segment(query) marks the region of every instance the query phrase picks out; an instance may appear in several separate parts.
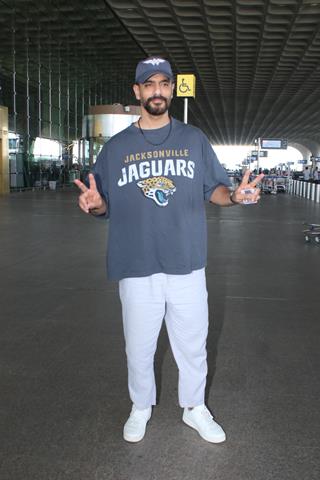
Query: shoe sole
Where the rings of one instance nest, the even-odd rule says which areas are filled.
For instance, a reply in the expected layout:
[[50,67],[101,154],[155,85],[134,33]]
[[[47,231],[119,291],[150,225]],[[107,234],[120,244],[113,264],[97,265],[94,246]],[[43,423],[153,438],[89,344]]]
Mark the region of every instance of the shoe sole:
[[127,437],[123,435],[124,440],[130,443],[137,443],[143,440],[143,439],[145,435],[145,434],[144,432],[143,436],[137,437]]
[[224,434],[223,436],[215,438],[216,439],[211,439],[200,433],[198,429],[190,420],[183,417],[182,419],[184,423],[194,430],[196,430],[200,437],[207,441],[208,442],[217,444],[219,443],[223,443],[226,439],[226,435]]

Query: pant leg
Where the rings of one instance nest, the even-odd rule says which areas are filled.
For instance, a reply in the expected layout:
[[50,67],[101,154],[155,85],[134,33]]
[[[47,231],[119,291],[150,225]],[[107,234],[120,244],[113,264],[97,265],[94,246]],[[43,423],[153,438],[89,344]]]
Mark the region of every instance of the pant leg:
[[167,309],[165,319],[169,338],[171,346],[179,371],[179,402],[181,407],[191,407],[203,404],[204,402],[207,371],[207,358],[206,343],[208,331],[208,308],[205,269],[195,271],[188,275],[180,275],[168,276],[167,290]]
[[143,409],[156,404],[156,390],[154,370],[154,357],[158,339],[165,312],[164,282],[165,274],[157,274],[148,277],[130,278],[124,279],[119,282],[119,291],[121,301],[128,370],[128,385],[130,398],[137,408]]

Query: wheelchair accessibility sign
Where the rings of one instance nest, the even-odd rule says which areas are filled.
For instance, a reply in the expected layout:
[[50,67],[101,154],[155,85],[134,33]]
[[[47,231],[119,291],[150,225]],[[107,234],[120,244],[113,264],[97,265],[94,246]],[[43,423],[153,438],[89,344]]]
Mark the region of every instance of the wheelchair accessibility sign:
[[177,88],[177,96],[180,97],[195,97],[195,75],[191,74],[178,74],[177,77],[177,84],[176,82]]

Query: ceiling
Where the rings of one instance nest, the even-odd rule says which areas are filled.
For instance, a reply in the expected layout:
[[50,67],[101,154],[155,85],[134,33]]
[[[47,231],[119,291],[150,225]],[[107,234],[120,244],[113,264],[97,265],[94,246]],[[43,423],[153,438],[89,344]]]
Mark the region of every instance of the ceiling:
[[[13,69],[13,49],[16,57],[15,66],[17,78],[23,79],[26,49],[35,65],[40,58],[42,64],[67,72],[71,81],[82,75],[104,82],[117,96],[120,103],[127,103],[131,97],[130,90],[137,61],[149,55],[163,55],[170,61],[175,73],[195,73],[197,82],[196,99],[189,102],[190,122],[202,128],[214,144],[251,144],[257,137],[287,138],[289,143],[306,145],[315,155],[320,149],[320,0],[89,0],[85,2],[78,0],[0,0],[0,68],[4,73]],[[175,101],[175,110],[183,111],[182,99]],[[30,69],[30,75],[36,81],[37,72]]]

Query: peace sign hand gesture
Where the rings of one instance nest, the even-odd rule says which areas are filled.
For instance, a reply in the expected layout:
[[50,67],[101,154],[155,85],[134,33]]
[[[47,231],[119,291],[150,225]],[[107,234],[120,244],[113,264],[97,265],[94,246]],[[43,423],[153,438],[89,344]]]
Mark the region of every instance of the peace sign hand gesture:
[[90,173],[89,176],[89,189],[85,184],[79,180],[74,180],[74,182],[82,192],[79,197],[78,203],[80,208],[86,213],[92,213],[96,215],[101,215],[105,213],[107,209],[106,203],[98,191],[95,180],[94,175]]
[[260,189],[255,186],[261,181],[265,174],[258,175],[254,180],[250,182],[250,174],[251,174],[250,170],[246,170],[246,171],[238,188],[234,191],[232,195],[232,199],[235,203],[246,204],[250,204],[257,203],[260,198]]

